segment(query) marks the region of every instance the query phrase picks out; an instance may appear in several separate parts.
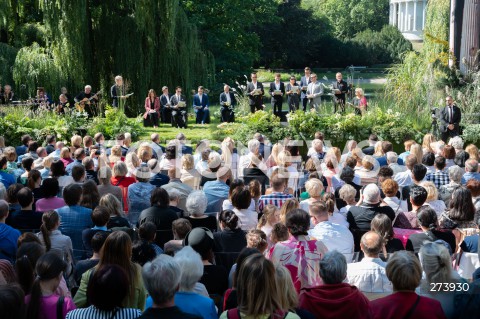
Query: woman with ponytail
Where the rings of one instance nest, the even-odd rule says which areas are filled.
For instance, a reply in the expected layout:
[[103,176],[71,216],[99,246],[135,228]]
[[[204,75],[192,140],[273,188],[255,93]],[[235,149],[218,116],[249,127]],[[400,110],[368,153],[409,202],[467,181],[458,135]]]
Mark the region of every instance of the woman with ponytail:
[[404,250],[404,247],[400,239],[394,237],[394,232],[392,222],[388,216],[384,214],[378,214],[371,220],[371,230],[377,232],[383,240],[383,254],[386,259],[387,254],[393,253],[399,250]]
[[35,242],[24,242],[19,247],[17,251],[15,266],[15,270],[18,280],[18,282],[26,295],[30,293],[35,276],[34,273],[37,260],[46,252],[43,246]]
[[60,224],[60,219],[58,213],[52,210],[44,213],[42,217],[42,224],[40,227],[40,231],[37,235],[44,246],[45,246],[46,252],[53,250],[57,252],[67,263],[66,275],[70,275],[72,273],[73,255],[73,248],[71,238],[67,236],[62,234],[58,229]]
[[224,210],[219,214],[218,218],[220,226],[220,231],[214,233],[215,251],[218,252],[240,252],[247,244],[246,240],[245,233],[239,226],[239,219],[237,215],[231,210]]
[[63,297],[57,294],[56,291],[60,284],[64,272],[66,268],[66,264],[55,252],[49,252],[39,258],[36,264],[35,271],[36,275],[31,288],[31,293],[24,298],[27,305],[27,319],[45,319],[49,318],[64,319],[67,313],[72,310],[76,309],[72,299],[68,297]]
[[332,193],[324,193],[322,197],[322,199],[326,204],[329,215],[328,219],[330,222],[342,225],[348,228],[349,227],[349,223],[347,222],[346,217],[339,213],[335,206],[335,195]]
[[432,208],[428,206],[423,206],[417,210],[417,215],[418,223],[422,231],[421,233],[411,234],[407,240],[406,249],[414,252],[418,253],[425,242],[433,242],[438,240],[442,240],[448,244],[449,248],[450,254],[456,253],[456,240],[454,234],[449,230],[443,231],[438,230],[438,221],[436,212]]

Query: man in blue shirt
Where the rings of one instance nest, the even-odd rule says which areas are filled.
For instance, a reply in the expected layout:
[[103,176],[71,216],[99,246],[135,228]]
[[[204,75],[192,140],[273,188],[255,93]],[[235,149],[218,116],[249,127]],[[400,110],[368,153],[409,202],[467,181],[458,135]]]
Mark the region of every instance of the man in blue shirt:
[[16,183],[14,175],[8,173],[7,170],[7,165],[8,161],[6,156],[2,154],[1,156],[0,154],[0,182],[1,184],[2,182],[5,187],[5,189],[8,189],[10,185],[14,184]]
[[461,183],[463,185],[464,185],[471,179],[479,180],[480,182],[480,173],[478,173],[478,163],[475,159],[470,159],[465,162],[465,173],[462,178]]
[[228,198],[229,191],[229,187],[226,182],[231,178],[231,172],[229,168],[223,167],[217,171],[217,180],[213,181],[209,181],[204,184],[203,191],[204,191],[208,201],[207,212],[220,212],[222,207],[223,201]]
[[85,150],[83,148],[79,148],[75,150],[73,155],[74,155],[75,160],[71,163],[66,166],[66,172],[68,175],[72,175],[72,170],[74,166],[83,166],[82,162],[83,160],[86,156]]
[[77,259],[84,259],[82,235],[83,230],[92,227],[91,214],[92,210],[79,205],[82,194],[82,187],[77,184],[70,184],[63,189],[63,196],[66,206],[63,207],[56,210],[60,216],[60,223],[59,230],[65,235],[71,237],[74,251],[74,257]]
[[4,200],[0,200],[0,259],[4,259],[8,260],[12,263],[14,262],[16,255],[17,244],[17,240],[20,235],[20,231],[9,226],[4,223],[7,218],[9,213],[9,207],[8,203]]

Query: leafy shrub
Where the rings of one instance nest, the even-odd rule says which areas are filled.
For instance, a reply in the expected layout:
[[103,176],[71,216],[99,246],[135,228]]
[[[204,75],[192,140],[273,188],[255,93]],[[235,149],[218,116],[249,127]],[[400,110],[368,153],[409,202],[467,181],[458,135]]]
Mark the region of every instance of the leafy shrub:
[[321,131],[325,134],[325,139],[333,141],[336,144],[340,144],[350,139],[363,140],[368,139],[369,134],[373,133],[377,134],[380,138],[394,142],[398,144],[410,138],[420,141],[428,129],[426,125],[419,130],[414,128],[417,125],[398,112],[394,112],[390,109],[383,111],[381,108],[370,106],[370,110],[365,115],[360,117],[352,113],[344,115],[336,114],[324,116],[318,113],[298,111],[289,115],[289,122],[292,132],[301,136],[305,139],[311,139],[316,131]]
[[88,128],[88,133],[93,136],[96,132],[102,132],[106,139],[114,139],[117,134],[127,132],[131,133],[132,137],[134,141],[138,139],[145,131],[143,124],[143,117],[139,116],[135,118],[128,118],[122,110],[118,108],[107,106],[105,112],[105,118],[99,117],[94,118],[92,122]]
[[223,123],[217,126],[218,130],[212,133],[215,140],[221,140],[226,136],[230,136],[236,141],[246,144],[253,136],[257,132],[267,137],[273,143],[280,141],[288,137],[295,137],[290,127],[282,125],[278,117],[269,112],[262,111],[258,111],[255,113],[239,117],[236,119],[237,123]]

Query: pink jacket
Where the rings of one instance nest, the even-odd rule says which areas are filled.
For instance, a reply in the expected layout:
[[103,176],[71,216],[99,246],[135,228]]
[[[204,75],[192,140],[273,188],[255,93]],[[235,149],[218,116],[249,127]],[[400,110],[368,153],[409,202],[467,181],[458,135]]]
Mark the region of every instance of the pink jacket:
[[[145,101],[145,110],[146,110],[143,116],[145,120],[147,118],[148,114],[150,111],[150,99],[148,96]],[[160,108],[160,101],[159,97],[155,97],[154,108],[155,110],[158,114],[160,116],[159,112]]]

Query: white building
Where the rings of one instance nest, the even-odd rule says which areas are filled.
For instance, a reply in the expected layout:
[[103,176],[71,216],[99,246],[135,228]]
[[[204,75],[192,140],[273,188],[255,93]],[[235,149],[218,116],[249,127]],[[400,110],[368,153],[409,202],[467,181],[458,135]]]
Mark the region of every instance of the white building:
[[406,39],[413,42],[423,42],[423,32],[425,24],[427,0],[390,0],[390,7],[389,24],[397,27]]

